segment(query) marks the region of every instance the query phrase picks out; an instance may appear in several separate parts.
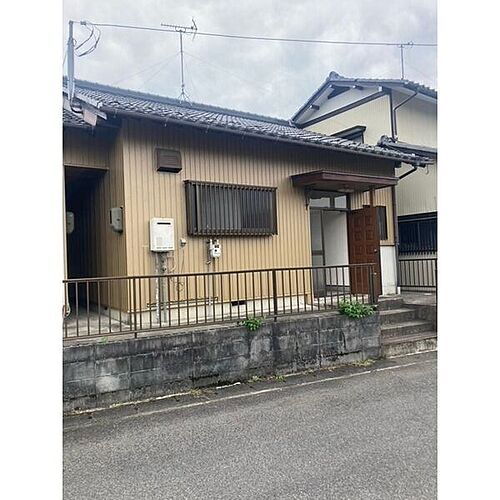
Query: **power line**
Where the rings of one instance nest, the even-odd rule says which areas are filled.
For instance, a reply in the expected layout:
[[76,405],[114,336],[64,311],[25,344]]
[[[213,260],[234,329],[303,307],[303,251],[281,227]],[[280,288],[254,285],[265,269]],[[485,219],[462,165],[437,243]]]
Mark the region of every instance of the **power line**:
[[141,83],[144,89],[144,85],[150,81],[158,74],[171,62],[172,62],[173,58],[180,54],[179,53],[178,51],[177,53],[167,58],[160,66],[156,72],[155,72],[151,75],[145,80]]
[[164,63],[179,54],[179,52],[174,53],[176,54],[172,54],[151,65],[149,65],[134,73],[119,79],[113,82],[112,85],[116,85],[121,82],[125,80],[127,80],[144,73],[160,65],[163,66]]
[[[195,31],[198,36],[218,37],[236,39],[263,41],[290,42],[303,43],[312,43],[338,45],[384,46],[392,46],[399,47],[403,46],[424,47],[437,47],[437,43],[399,42],[344,41],[334,40],[321,40],[297,38],[283,38],[260,36],[242,35]],[[143,26],[115,24],[109,23],[88,23],[98,27],[106,27],[150,31],[159,32],[178,33],[179,31],[174,28],[159,28]]]
[[184,51],[186,55],[187,55],[203,63],[212,68],[216,71],[221,71],[243,82],[244,83],[253,85],[258,87],[263,90],[267,93],[272,92],[272,90],[262,85],[255,81],[243,78],[236,74],[217,64],[207,61],[200,57],[190,53],[191,52]]

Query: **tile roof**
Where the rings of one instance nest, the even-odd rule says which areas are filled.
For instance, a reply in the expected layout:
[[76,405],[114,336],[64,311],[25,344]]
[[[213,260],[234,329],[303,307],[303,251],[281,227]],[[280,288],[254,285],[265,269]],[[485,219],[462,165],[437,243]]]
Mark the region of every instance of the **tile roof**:
[[63,108],[63,123],[65,126],[72,127],[91,129],[92,127],[88,124],[79,116]]
[[409,143],[393,139],[393,138],[383,135],[380,139],[377,144],[383,147],[390,148],[401,151],[408,152],[414,152],[417,154],[426,156],[432,158],[437,158],[438,151],[437,148],[423,145]]
[[139,92],[83,81],[76,81],[76,96],[96,102],[105,113],[130,114],[167,121],[175,121],[194,126],[212,128],[220,130],[305,145],[317,146],[340,152],[366,155],[414,164],[418,163],[425,164],[427,159],[416,155],[351,141],[301,129],[285,120],[202,104],[188,102],[166,97]]
[[357,78],[345,77],[335,72],[331,72],[326,80],[333,83],[336,81],[342,82],[343,81],[370,84],[391,85],[403,87],[415,91],[417,91],[423,94],[437,99],[437,90],[417,82],[405,79],[390,79],[368,78]]

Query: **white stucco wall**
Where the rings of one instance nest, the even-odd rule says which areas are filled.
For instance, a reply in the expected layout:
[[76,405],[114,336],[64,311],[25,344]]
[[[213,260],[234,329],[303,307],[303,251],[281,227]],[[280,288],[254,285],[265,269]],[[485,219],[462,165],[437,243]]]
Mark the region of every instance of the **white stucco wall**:
[[[346,213],[340,212],[324,212],[324,219],[325,243],[325,257],[326,265],[336,266],[343,265],[347,265],[349,261],[348,252],[347,227],[347,220]],[[331,284],[349,284],[349,273],[346,268],[344,271],[343,283],[341,271],[336,274],[332,272],[331,280],[327,280]]]
[[397,293],[396,285],[397,279],[396,259],[395,248],[394,246],[384,246],[380,247],[381,257],[382,289],[382,295],[388,295]]

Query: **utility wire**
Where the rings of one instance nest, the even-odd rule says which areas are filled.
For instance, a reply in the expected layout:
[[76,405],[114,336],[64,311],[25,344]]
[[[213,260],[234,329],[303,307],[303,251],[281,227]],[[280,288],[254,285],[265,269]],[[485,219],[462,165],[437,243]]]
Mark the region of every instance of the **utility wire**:
[[[230,34],[197,31],[196,34],[200,36],[219,37],[226,38],[250,40],[265,41],[287,42],[308,43],[330,44],[337,45],[353,45],[376,46],[394,46],[398,47],[402,46],[427,47],[437,47],[437,43],[399,42],[376,42],[325,40],[306,39],[298,38],[283,38]],[[177,33],[176,29],[168,28],[159,28],[143,26],[115,24],[107,23],[92,23],[93,26],[100,27],[107,27],[139,30],[161,32]]]
[[140,70],[139,71],[119,79],[112,83],[112,85],[116,85],[121,82],[135,77],[148,71],[160,65],[163,65],[166,61],[171,59],[179,54],[179,52],[175,53],[163,58],[159,61]]
[[244,83],[253,85],[258,87],[263,90],[267,93],[272,92],[272,89],[266,87],[262,85],[257,82],[247,79],[243,78],[236,74],[217,64],[210,62],[192,54],[186,51],[184,51],[185,54],[191,57],[212,68],[216,71],[221,71],[239,80]]
[[145,80],[142,82],[142,86],[144,89],[144,85],[149,82],[158,74],[171,62],[172,62],[173,58],[180,54],[179,53],[178,51],[177,53],[171,56],[164,61],[160,66],[157,71],[156,71]]

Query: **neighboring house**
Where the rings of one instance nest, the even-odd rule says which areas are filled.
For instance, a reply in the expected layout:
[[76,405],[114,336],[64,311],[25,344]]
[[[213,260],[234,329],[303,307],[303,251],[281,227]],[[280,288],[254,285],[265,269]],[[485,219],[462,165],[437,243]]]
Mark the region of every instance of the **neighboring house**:
[[428,257],[437,256],[437,91],[409,80],[348,78],[332,72],[321,86],[295,114],[292,119],[293,123],[300,128],[332,136],[384,147],[394,151],[421,155],[432,159],[433,163],[416,169],[404,162],[397,171],[398,183],[395,187],[380,190],[376,197],[383,204],[391,198],[390,190],[395,190],[399,236],[399,253],[402,258]]
[[[282,268],[318,265],[338,265],[373,262],[377,268],[377,288],[385,293],[395,293],[395,262],[386,258],[380,267],[379,235],[374,205],[385,206],[380,235],[383,245],[394,245],[393,208],[390,187],[396,184],[395,169],[402,162],[412,165],[423,165],[429,161],[418,155],[350,141],[300,129],[283,120],[85,82],[78,80],[74,99],[70,105],[64,89],[64,160],[67,237],[67,276],[71,278],[90,277],[154,275],[158,270],[158,263],[150,247],[149,225],[152,218],[172,218],[174,226],[173,250],[169,255],[168,269],[177,273]],[[130,295],[117,297],[110,284],[108,289],[86,290],[115,309],[130,309]],[[176,284],[177,301],[197,301],[196,290]],[[207,240],[217,238],[222,250],[220,258],[207,260]],[[327,278],[316,277],[314,288],[323,289],[340,285],[331,275]],[[222,280],[215,300],[231,302],[234,298]],[[283,282],[282,293],[293,293],[294,285]],[[151,306],[139,293],[140,308]]]

